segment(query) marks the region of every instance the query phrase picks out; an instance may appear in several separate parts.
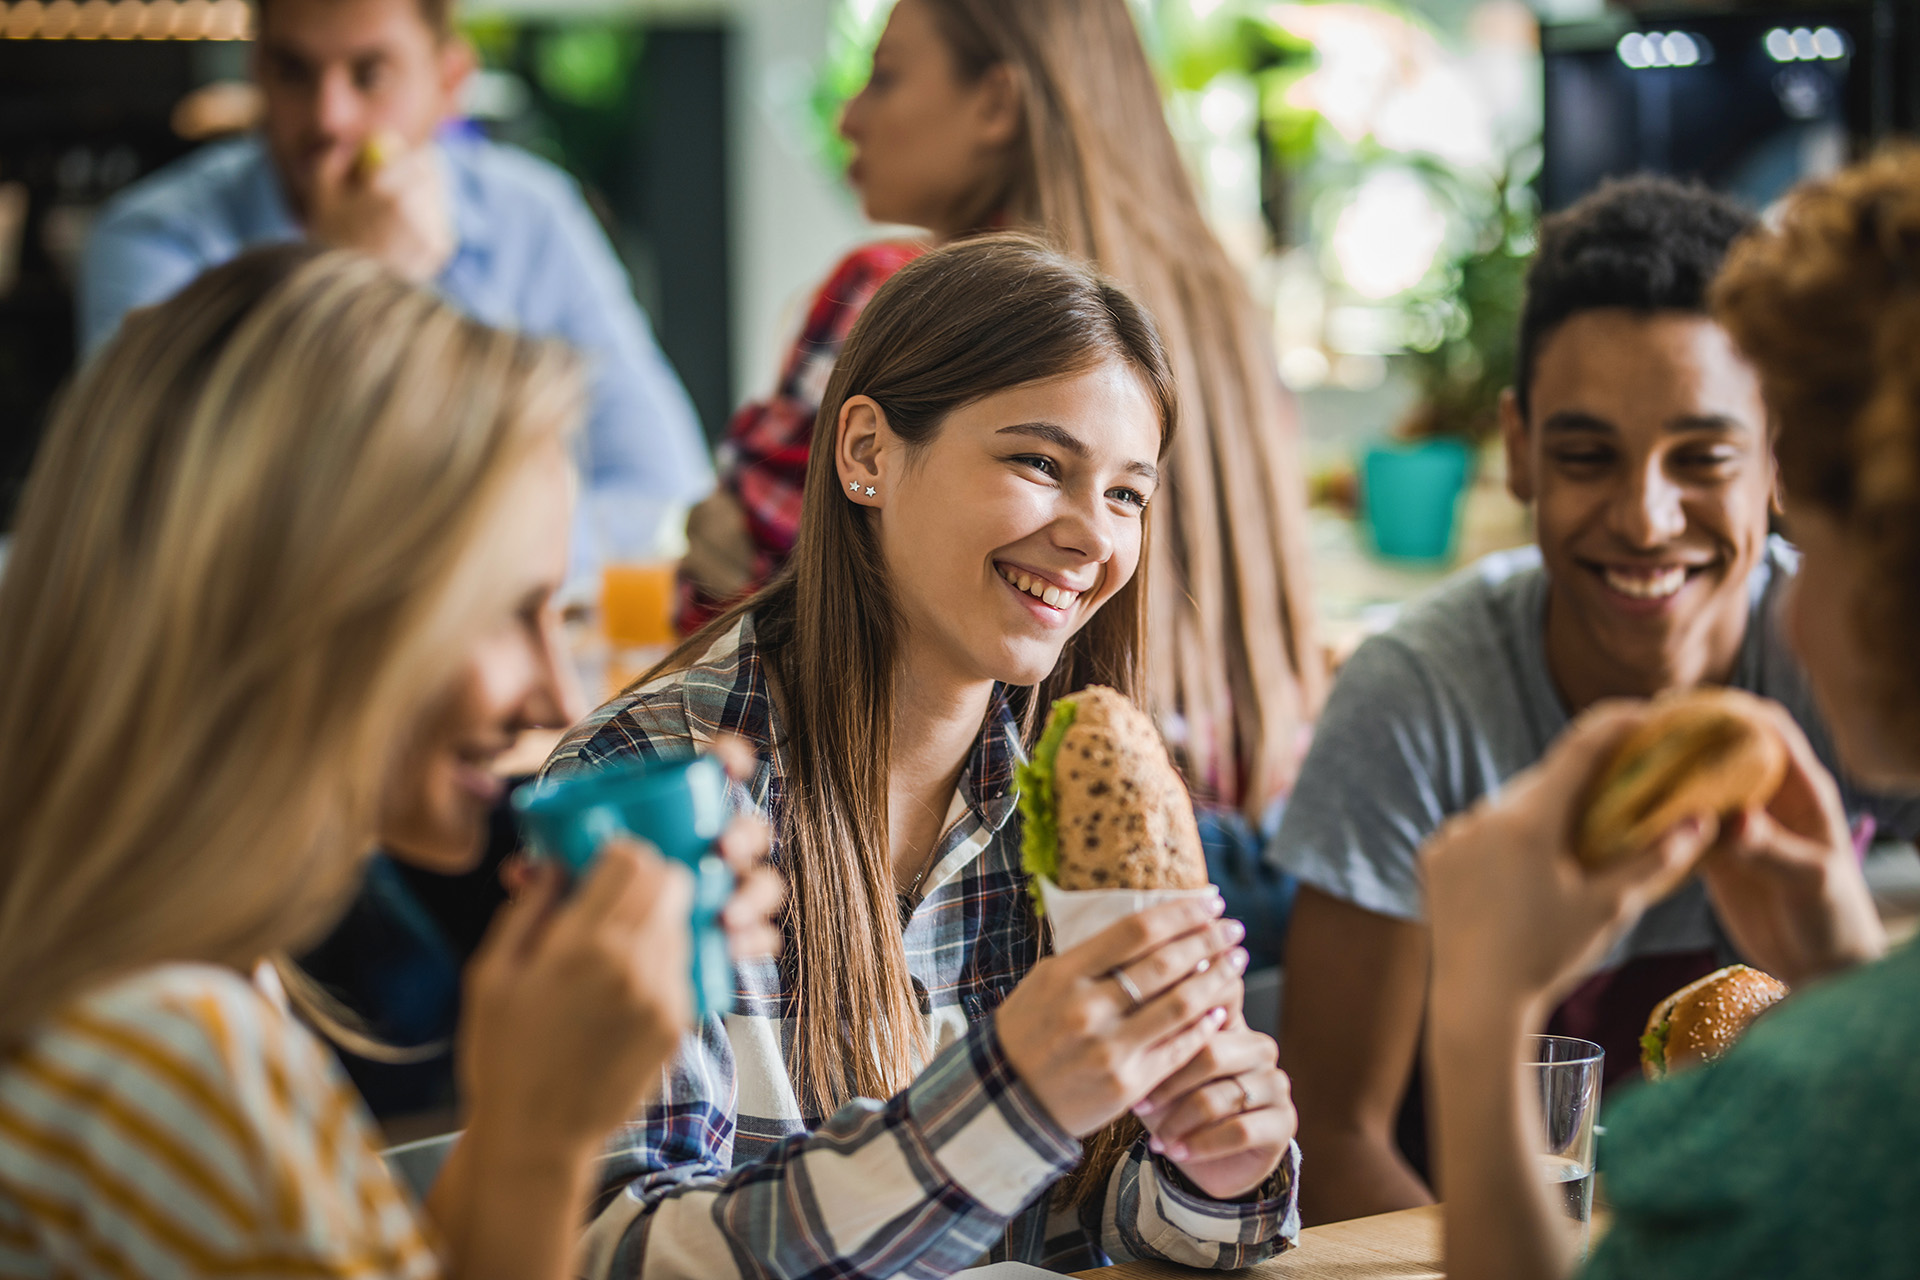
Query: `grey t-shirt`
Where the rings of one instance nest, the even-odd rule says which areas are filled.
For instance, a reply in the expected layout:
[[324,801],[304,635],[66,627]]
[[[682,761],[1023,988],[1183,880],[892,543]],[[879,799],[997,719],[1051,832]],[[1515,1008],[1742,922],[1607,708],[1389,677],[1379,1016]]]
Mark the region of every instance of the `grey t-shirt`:
[[[1415,854],[1444,818],[1499,790],[1506,779],[1537,762],[1569,721],[1548,670],[1543,641],[1548,580],[1535,547],[1489,555],[1409,607],[1393,628],[1363,643],[1339,674],[1269,856],[1310,886],[1369,911],[1415,921],[1423,914]],[[1786,705],[1830,769],[1836,769],[1833,745],[1777,623],[1779,594],[1798,565],[1795,549],[1775,537],[1751,579],[1751,614],[1731,683]],[[1726,947],[1700,884],[1692,882],[1652,909],[1601,967],[1613,968],[1631,957]],[[1868,796],[1841,780],[1849,815],[1872,815],[1880,831],[1910,839],[1920,828],[1920,799]]]

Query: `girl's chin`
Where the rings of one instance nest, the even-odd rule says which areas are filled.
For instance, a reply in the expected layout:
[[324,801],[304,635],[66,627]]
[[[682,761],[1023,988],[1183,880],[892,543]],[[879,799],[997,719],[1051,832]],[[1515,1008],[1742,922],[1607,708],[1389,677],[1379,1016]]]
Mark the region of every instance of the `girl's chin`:
[[480,864],[486,849],[486,825],[482,822],[466,826],[458,832],[451,830],[421,831],[398,837],[382,837],[383,851],[394,860],[415,869],[439,875],[456,876],[471,872]]
[[1001,683],[1012,686],[1029,686],[1038,684],[1052,674],[1059,664],[1065,645],[1049,645],[1042,649],[1030,644],[1012,644],[1003,651],[1001,660],[991,665],[995,668],[992,678]]
[[461,875],[473,870],[481,863],[488,847],[491,807],[463,789],[456,788],[414,811],[405,821],[388,824],[390,829],[380,833],[381,849],[395,860],[420,870],[443,875]]

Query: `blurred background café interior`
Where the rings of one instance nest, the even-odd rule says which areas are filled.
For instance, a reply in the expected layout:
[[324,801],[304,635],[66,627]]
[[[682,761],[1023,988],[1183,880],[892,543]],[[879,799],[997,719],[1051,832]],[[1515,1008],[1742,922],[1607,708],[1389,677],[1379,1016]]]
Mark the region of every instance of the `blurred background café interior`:
[[[1403,601],[1477,555],[1530,540],[1525,512],[1505,493],[1495,439],[1497,395],[1511,381],[1519,290],[1540,217],[1573,202],[1610,176],[1649,171],[1697,178],[1759,210],[1805,176],[1827,173],[1920,121],[1920,7],[1900,0],[1799,4],[1742,0],[1657,7],[1592,0],[1132,0],[1207,214],[1271,319],[1278,369],[1300,403],[1308,450],[1314,590],[1325,642],[1337,657],[1388,622]],[[733,406],[766,393],[824,265],[877,236],[845,181],[838,113],[864,82],[889,0],[462,0],[457,22],[481,58],[456,125],[548,157],[580,181],[711,441],[720,440]],[[250,129],[260,109],[247,75],[253,12],[244,0],[0,0],[0,534],[8,527],[51,402],[76,365],[74,279],[93,218],[114,193],[200,146]],[[582,596],[571,621],[590,697],[617,686],[670,641],[671,568],[679,522],[664,518],[660,538],[608,567],[600,596]],[[1249,1016],[1273,1002],[1250,993]]]
[[[1135,1],[1134,8],[1211,219],[1272,316],[1279,368],[1302,405],[1315,503],[1316,592],[1330,645],[1343,651],[1449,564],[1527,537],[1518,510],[1504,500],[1491,438],[1497,392],[1509,381],[1519,284],[1539,216],[1573,202],[1608,176],[1648,170],[1695,177],[1761,208],[1800,177],[1826,172],[1920,115],[1920,78],[1898,74],[1915,56],[1920,14],[1895,0],[1823,5],[1744,3],[1649,7],[1582,0]],[[481,57],[459,125],[548,156],[580,180],[709,436],[719,439],[732,406],[765,392],[821,266],[875,234],[842,177],[847,148],[833,127],[842,104],[862,85],[888,0],[466,0],[458,21]],[[0,530],[8,525],[51,400],[75,365],[73,282],[92,218],[117,191],[200,145],[250,128],[259,108],[246,71],[253,14],[244,0],[0,0]],[[1373,465],[1379,490],[1438,475],[1442,498],[1374,503],[1397,527],[1356,520],[1356,477]],[[665,587],[614,618],[616,634],[645,649],[664,639]],[[674,523],[647,556],[671,557]],[[1446,484],[1467,484],[1457,512]]]

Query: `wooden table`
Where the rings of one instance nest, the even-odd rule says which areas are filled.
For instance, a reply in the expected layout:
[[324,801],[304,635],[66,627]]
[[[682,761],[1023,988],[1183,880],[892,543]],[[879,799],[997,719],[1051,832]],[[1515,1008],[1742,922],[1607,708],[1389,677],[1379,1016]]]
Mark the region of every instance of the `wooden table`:
[[[1435,1280],[1441,1276],[1441,1213],[1435,1205],[1305,1229],[1296,1247],[1273,1260],[1233,1274],[1255,1280]],[[1080,1273],[1086,1280],[1190,1280],[1205,1273],[1160,1262],[1136,1262]]]

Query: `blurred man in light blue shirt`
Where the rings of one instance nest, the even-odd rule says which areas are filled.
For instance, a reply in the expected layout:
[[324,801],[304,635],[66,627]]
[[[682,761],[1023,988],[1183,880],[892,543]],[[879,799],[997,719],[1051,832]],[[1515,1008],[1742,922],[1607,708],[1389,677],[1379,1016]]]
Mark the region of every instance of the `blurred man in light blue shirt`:
[[[86,249],[79,292],[80,342],[86,352],[106,341],[129,310],[166,299],[203,271],[256,244],[307,238],[371,254],[486,323],[563,339],[589,357],[593,402],[575,450],[583,482],[575,529],[571,590],[587,590],[608,541],[643,542],[669,513],[712,488],[712,466],[692,405],[656,344],[622,267],[570,178],[540,158],[451,129],[474,59],[451,29],[450,0],[260,0],[254,58],[265,107],[260,134],[203,149],[135,185],[105,208]],[[616,556],[646,548],[614,545]]]

